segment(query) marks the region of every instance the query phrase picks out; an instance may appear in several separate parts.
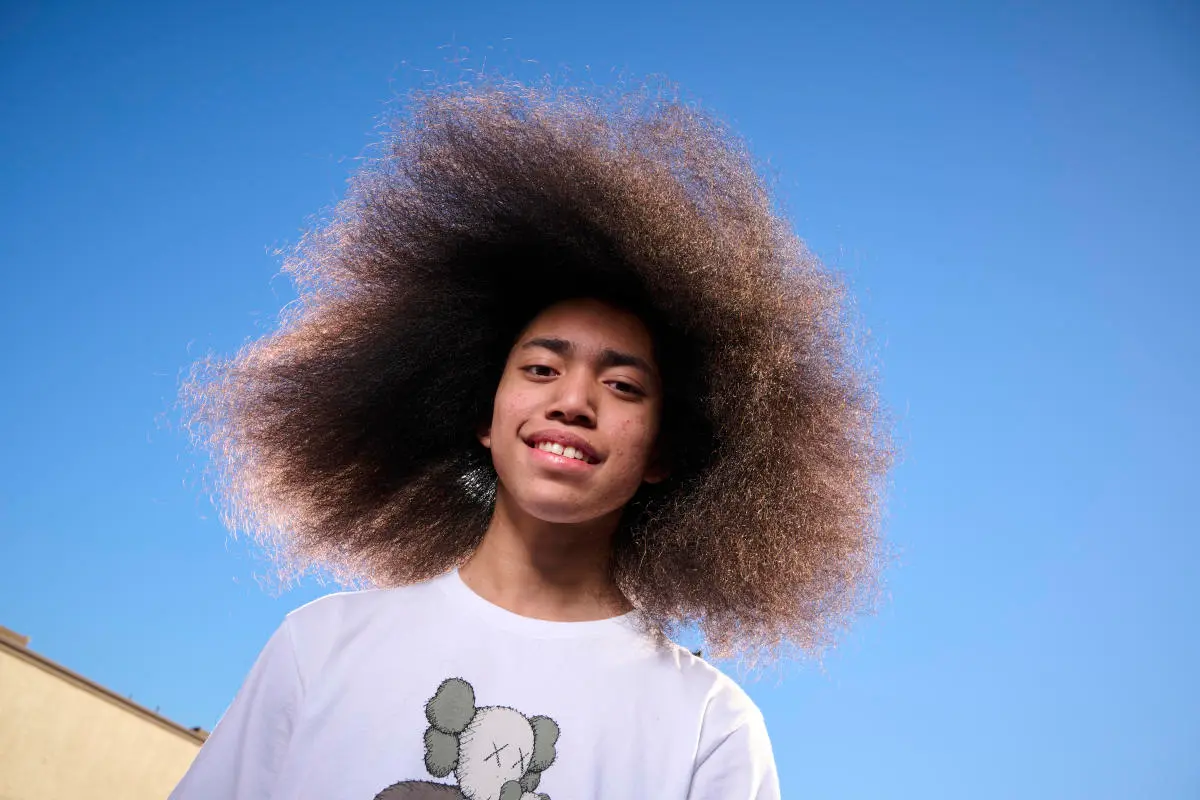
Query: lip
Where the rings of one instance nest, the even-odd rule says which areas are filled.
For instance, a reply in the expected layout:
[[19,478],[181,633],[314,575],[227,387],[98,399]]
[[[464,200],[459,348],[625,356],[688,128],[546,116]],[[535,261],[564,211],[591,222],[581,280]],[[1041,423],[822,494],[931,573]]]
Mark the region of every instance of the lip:
[[[603,460],[592,445],[584,438],[571,432],[562,430],[549,429],[531,434],[524,438],[524,443],[536,453],[552,457],[565,462],[573,462],[581,466],[594,466]],[[547,442],[559,444],[565,448],[572,447],[584,453],[587,457],[587,462],[566,458],[538,449],[537,445],[543,442]]]
[[570,458],[533,447],[529,449],[531,459],[544,469],[548,469],[559,474],[581,474],[592,469],[597,465],[574,458]]

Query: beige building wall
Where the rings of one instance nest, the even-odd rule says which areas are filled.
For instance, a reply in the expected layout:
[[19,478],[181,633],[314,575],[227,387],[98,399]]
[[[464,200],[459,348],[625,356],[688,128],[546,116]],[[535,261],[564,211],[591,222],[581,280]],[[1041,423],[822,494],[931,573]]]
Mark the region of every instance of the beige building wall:
[[164,800],[185,772],[205,739],[204,732],[182,727],[98,685],[27,649],[27,639],[0,627],[0,800]]

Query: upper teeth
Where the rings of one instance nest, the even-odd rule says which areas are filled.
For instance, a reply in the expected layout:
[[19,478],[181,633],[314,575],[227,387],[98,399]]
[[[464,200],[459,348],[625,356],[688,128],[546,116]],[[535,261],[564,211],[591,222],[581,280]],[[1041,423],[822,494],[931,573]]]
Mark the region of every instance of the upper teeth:
[[537,444],[538,449],[566,457],[584,461],[588,460],[586,454],[581,450],[569,446],[564,448],[561,444],[552,442],[542,441]]

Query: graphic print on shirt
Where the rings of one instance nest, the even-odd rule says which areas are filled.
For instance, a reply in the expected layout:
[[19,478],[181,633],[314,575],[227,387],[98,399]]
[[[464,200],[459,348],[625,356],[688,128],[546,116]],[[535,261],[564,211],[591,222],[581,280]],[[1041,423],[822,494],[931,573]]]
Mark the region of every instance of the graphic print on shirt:
[[555,721],[544,715],[528,717],[514,709],[502,706],[476,707],[474,690],[470,683],[460,678],[450,678],[442,682],[424,709],[429,725],[424,734],[426,767],[431,775],[440,779],[454,773],[456,784],[419,780],[401,781],[382,790],[373,800],[550,800],[548,794],[534,793],[544,772],[555,760],[559,727]]

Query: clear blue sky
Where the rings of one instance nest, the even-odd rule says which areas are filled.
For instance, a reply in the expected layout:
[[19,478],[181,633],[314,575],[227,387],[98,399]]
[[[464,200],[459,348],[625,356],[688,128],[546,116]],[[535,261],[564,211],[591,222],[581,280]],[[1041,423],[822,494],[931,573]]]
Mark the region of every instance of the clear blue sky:
[[900,554],[881,613],[865,622],[821,665],[794,665],[748,684],[772,732],[787,798],[1194,798],[1200,796],[1200,537],[1194,513],[1200,351],[1196,305],[1200,281],[1200,15],[1190,3],[859,3],[415,3],[72,4],[9,0],[0,5],[0,387],[0,623],[31,636],[34,649],[185,724],[212,727],[282,615],[328,589],[311,584],[275,597],[258,584],[266,564],[221,528],[197,483],[182,435],[169,425],[179,373],[206,351],[225,353],[269,330],[292,292],[271,251],[295,241],[309,216],[336,202],[387,101],[429,78],[485,65],[525,79],[545,73],[607,83],[617,74],[665,73],[731,121],[779,174],[780,189],[802,237],[852,281],[878,350],[885,396],[896,413],[906,456],[895,472],[888,532]]

